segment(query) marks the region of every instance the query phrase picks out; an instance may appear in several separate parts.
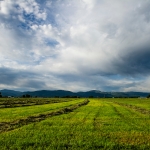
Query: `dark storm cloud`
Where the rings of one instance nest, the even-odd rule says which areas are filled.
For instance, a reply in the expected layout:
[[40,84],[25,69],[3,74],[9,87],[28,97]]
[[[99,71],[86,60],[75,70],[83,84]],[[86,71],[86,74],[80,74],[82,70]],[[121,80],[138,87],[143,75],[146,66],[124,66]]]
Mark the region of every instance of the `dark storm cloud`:
[[34,72],[24,71],[19,70],[4,68],[0,68],[0,84],[12,86],[16,87],[18,86],[23,88],[21,89],[31,89],[33,88],[42,89],[46,86],[44,82],[40,80],[38,80],[38,74],[32,73]]
[[128,50],[128,53],[124,53],[120,54],[120,55],[117,61],[112,65],[114,65],[114,69],[115,67],[119,73],[123,75],[132,75],[130,76],[140,75],[144,76],[145,75],[149,75],[150,71],[150,44],[148,45],[146,47],[146,45],[138,47],[133,49],[132,46],[130,50]]
[[4,68],[0,68],[0,83],[2,84],[6,84],[10,85],[15,84],[15,82],[17,79],[16,72],[13,70],[8,69]]

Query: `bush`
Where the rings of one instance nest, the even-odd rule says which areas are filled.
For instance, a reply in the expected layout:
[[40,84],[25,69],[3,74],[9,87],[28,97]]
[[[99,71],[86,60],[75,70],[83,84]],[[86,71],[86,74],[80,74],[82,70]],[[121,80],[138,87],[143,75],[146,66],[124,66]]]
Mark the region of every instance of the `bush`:
[[150,94],[146,97],[149,98],[150,98]]
[[2,96],[1,91],[0,93],[0,99]]

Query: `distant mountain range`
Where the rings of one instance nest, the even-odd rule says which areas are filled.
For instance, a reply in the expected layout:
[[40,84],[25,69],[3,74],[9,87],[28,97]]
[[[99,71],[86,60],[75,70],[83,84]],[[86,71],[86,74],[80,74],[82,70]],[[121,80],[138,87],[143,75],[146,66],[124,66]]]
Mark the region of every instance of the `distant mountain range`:
[[1,93],[3,97],[10,96],[16,97],[20,97],[24,95],[29,95],[33,97],[99,97],[101,98],[106,97],[104,98],[109,97],[147,97],[150,93],[140,92],[103,92],[95,90],[93,90],[85,92],[74,92],[62,90],[54,90],[52,91],[48,90],[32,91],[23,92],[11,90],[3,89],[5,90],[0,90]]

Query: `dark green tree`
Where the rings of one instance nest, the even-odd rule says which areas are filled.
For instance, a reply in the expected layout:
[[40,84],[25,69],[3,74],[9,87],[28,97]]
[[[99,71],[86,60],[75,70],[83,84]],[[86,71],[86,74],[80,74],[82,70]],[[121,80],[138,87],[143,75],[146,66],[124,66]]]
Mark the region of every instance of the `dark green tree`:
[[0,93],[0,99],[2,96],[1,91]]
[[24,95],[27,97],[25,98],[29,98],[32,97],[28,94]]
[[25,95],[22,95],[23,98],[25,98]]
[[150,98],[150,94],[146,97],[149,98]]
[[89,98],[93,98],[95,97],[91,95],[90,97],[89,95]]
[[25,95],[22,95],[23,98],[30,98],[32,96],[28,94]]

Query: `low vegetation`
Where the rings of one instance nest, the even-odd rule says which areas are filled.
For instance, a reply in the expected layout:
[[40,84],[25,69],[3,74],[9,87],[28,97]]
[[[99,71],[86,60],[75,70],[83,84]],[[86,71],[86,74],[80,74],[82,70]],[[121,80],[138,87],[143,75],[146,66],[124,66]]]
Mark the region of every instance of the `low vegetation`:
[[62,99],[56,98],[1,98],[0,101],[0,108],[7,108],[20,107],[27,106],[40,105],[44,104],[57,103],[70,101],[75,99],[70,99],[60,98]]
[[20,119],[23,119],[30,116],[42,114],[51,112],[57,110],[79,103],[83,101],[85,99],[70,99],[72,100],[65,102],[61,102],[60,100],[60,103],[54,103],[42,105],[38,105],[22,107],[12,108],[1,108],[0,111],[0,122],[9,122]]
[[[0,125],[0,133],[3,132],[12,130],[25,125],[35,122],[38,122],[46,119],[50,117],[66,113],[71,112],[76,109],[83,105],[85,105],[90,101],[86,100],[85,101],[75,104],[69,105],[68,107],[62,108],[58,110],[52,111],[45,113],[37,115],[29,116],[27,118],[23,118],[9,122],[1,122]],[[67,104],[66,105],[67,107]]]
[[[56,115],[50,116],[45,118],[39,122],[36,121],[14,129],[10,131],[0,133],[0,150],[7,149],[20,149],[20,150],[24,149],[53,150],[57,149],[62,150],[68,149],[75,150],[79,149],[83,150],[100,149],[110,149],[114,150],[127,149],[144,150],[150,149],[150,118],[149,113],[142,113],[145,112],[149,112],[150,108],[150,103],[149,99],[114,99],[116,98],[107,99],[90,99],[90,102],[86,101],[83,99],[78,99],[62,103],[52,104],[39,105],[43,110],[42,114],[47,114],[51,112],[45,111],[44,106],[49,105],[50,109],[53,107],[53,112],[63,112]],[[26,107],[20,107],[20,110],[31,107],[33,111],[38,106],[30,106]],[[31,119],[37,113],[32,113],[25,116]],[[4,110],[9,113],[10,113],[9,109],[19,109],[17,108],[4,108],[0,110]],[[11,114],[7,121],[11,121]],[[39,114],[35,116],[37,117],[43,116]],[[58,107],[54,107],[54,105],[59,105],[59,109]],[[0,116],[1,121],[5,119]],[[21,119],[22,115],[18,118]],[[66,103],[68,105],[63,105]]]

